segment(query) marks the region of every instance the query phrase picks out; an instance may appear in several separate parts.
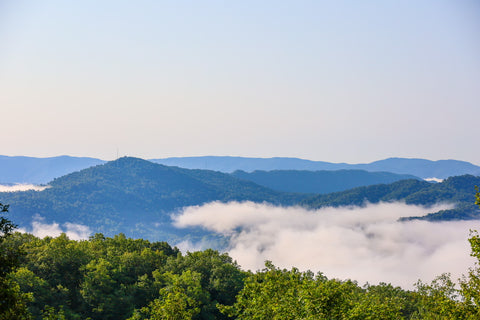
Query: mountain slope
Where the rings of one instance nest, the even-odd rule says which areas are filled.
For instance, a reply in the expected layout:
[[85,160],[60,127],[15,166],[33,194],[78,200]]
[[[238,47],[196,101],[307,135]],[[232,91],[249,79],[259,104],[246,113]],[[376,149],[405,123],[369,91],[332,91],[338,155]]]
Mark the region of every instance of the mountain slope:
[[474,204],[474,185],[480,185],[480,178],[469,175],[448,178],[441,183],[432,183],[414,179],[398,181],[391,184],[382,184],[356,188],[341,192],[319,195],[279,192],[245,180],[239,179],[232,175],[208,170],[193,170],[156,164],[145,160],[125,157],[105,164],[92,167],[58,178],[49,183],[51,187],[41,191],[35,191],[0,193],[1,201],[10,205],[10,210],[15,222],[22,227],[29,227],[36,215],[44,218],[43,223],[75,223],[89,226],[92,231],[112,235],[122,232],[131,237],[142,237],[154,240],[184,240],[186,236],[198,239],[206,235],[206,231],[191,229],[177,229],[171,225],[171,216],[184,206],[200,205],[212,201],[242,201],[267,202],[276,205],[302,205],[308,208],[316,208],[328,206],[363,205],[366,201],[374,203],[381,201],[403,201],[410,204],[431,205],[441,202],[455,203],[457,208],[439,212],[423,218],[429,220],[480,219],[479,209]]
[[272,171],[256,171],[249,173],[242,171],[234,171],[231,175],[237,178],[248,180],[260,185],[279,191],[287,192],[318,193],[323,194],[351,189],[356,187],[386,183],[390,183],[401,180],[412,179],[420,179],[411,175],[402,175],[386,172],[370,172],[363,170],[307,171],[293,170],[274,170]]
[[271,190],[248,181],[244,181],[219,172],[190,170],[160,165],[141,159],[124,157],[115,161],[93,167],[58,178],[49,183],[51,187],[45,190],[10,193],[0,193],[0,200],[11,205],[11,211],[15,216],[15,221],[22,226],[29,226],[32,216],[39,215],[45,218],[46,222],[75,223],[89,226],[92,230],[110,235],[123,232],[131,236],[147,236],[152,239],[162,239],[178,232],[171,226],[170,214],[185,206],[199,205],[211,201],[249,200],[262,202],[266,201],[277,204],[294,204],[306,196],[284,194]]
[[317,195],[302,201],[301,205],[312,209],[329,206],[343,206],[356,205],[360,206],[369,203],[400,201],[410,204],[429,206],[439,203],[447,203],[456,204],[454,209],[435,212],[425,217],[407,218],[408,219],[422,219],[431,221],[454,220],[480,219],[480,210],[475,204],[475,186],[480,184],[480,177],[476,177],[471,175],[462,175],[464,176],[451,177],[445,180],[441,183],[430,183],[425,181],[411,180],[404,180],[388,184],[383,184],[356,188],[342,192],[333,193],[325,195]]

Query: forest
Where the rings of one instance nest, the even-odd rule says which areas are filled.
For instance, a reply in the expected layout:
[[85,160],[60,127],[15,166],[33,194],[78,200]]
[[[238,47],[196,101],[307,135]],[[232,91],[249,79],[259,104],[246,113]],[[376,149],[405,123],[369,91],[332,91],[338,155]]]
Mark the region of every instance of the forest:
[[[324,176],[323,172],[271,172],[266,175],[262,173],[262,178],[268,177],[268,183],[274,185],[290,185],[296,192],[285,192],[277,191],[233,175],[207,170],[194,170],[165,166],[137,158],[125,157],[104,164],[92,167],[57,178],[49,183],[49,187],[42,191],[6,192],[0,193],[0,200],[11,205],[11,212],[20,228],[29,229],[32,222],[32,217],[41,216],[49,223],[55,222],[61,224],[70,223],[87,225],[93,233],[101,233],[108,237],[123,233],[128,237],[148,239],[152,241],[167,241],[172,244],[185,240],[199,241],[204,237],[211,239],[217,236],[198,229],[180,229],[173,226],[171,216],[182,211],[184,207],[200,205],[214,201],[227,203],[233,201],[251,201],[257,203],[267,203],[278,206],[293,206],[297,205],[310,209],[317,209],[323,207],[362,206],[368,203],[391,202],[398,201],[416,205],[429,206],[439,203],[452,203],[454,208],[440,212],[431,212],[431,215],[420,218],[430,220],[458,220],[479,219],[480,211],[474,204],[474,185],[480,185],[480,177],[468,175],[451,177],[440,183],[432,183],[415,179],[402,180],[387,184],[375,184],[327,194],[302,193],[298,185],[299,180],[308,181],[307,176]],[[332,180],[338,179],[345,180],[347,174],[353,182],[357,173],[353,171],[335,172],[336,179],[319,179],[321,184],[332,184]]]
[[[6,216],[9,206],[0,204],[1,217],[0,250],[0,319],[251,319],[479,319],[480,312],[480,235],[473,231],[470,238],[471,255],[476,258],[476,264],[458,281],[447,274],[439,275],[432,283],[417,282],[414,290],[406,290],[383,282],[377,285],[361,284],[352,279],[329,279],[323,274],[295,269],[280,269],[267,260],[264,269],[253,272],[244,270],[226,254],[210,249],[184,254],[167,243],[128,238],[121,233],[110,238],[98,233],[88,240],[78,241],[71,240],[64,234],[57,237],[38,238],[30,234],[14,232],[15,226]],[[480,206],[480,193],[476,193],[476,204]]]

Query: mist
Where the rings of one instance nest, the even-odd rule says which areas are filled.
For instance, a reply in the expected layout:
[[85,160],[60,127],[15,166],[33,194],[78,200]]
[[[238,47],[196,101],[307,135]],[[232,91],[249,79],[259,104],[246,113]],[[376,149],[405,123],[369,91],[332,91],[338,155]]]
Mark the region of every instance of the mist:
[[42,186],[30,184],[15,184],[11,185],[0,185],[0,192],[11,192],[26,191],[31,190],[38,191],[42,191],[49,187],[50,186]]
[[443,209],[451,208],[451,205],[445,204],[429,208],[398,203],[369,204],[364,207],[323,208],[318,210],[308,210],[298,207],[277,207],[265,204],[257,204],[249,202],[234,202],[226,204],[214,202],[205,205],[185,208],[182,213],[173,217],[175,226],[180,228],[191,227],[201,227],[230,237],[228,252],[244,269],[257,270],[263,268],[265,260],[270,260],[277,266],[283,268],[297,267],[301,270],[310,270],[323,273],[330,278],[348,279],[357,280],[360,284],[386,282],[410,290],[418,279],[428,282],[442,273],[449,272],[455,280],[467,272],[469,267],[473,266],[474,260],[470,255],[468,239],[470,229],[480,229],[480,221],[433,222],[417,221],[397,222],[398,217],[420,216]]
[[69,239],[74,240],[87,240],[92,233],[89,227],[84,225],[72,223],[68,222],[61,225],[55,222],[50,224],[44,222],[44,218],[37,215],[32,222],[30,229],[20,228],[19,231],[21,232],[30,233],[37,237],[42,238],[49,236],[52,237],[58,237],[61,233],[65,233]]

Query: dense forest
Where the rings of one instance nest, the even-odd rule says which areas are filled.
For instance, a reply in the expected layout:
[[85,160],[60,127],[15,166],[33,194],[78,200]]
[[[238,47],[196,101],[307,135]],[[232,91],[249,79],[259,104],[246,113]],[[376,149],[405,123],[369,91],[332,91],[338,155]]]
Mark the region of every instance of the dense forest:
[[[360,187],[340,192],[320,195],[305,193],[294,176],[301,172],[272,172],[268,174],[269,184],[288,185],[297,192],[280,192],[230,174],[207,170],[193,170],[161,165],[137,158],[124,157],[120,159],[63,176],[50,182],[48,188],[42,191],[8,192],[0,193],[0,199],[11,206],[16,222],[20,227],[28,230],[32,223],[32,217],[43,217],[45,223],[69,223],[87,225],[93,233],[101,233],[108,237],[123,233],[128,237],[148,239],[152,241],[165,241],[176,243],[184,240],[197,241],[215,239],[219,236],[198,228],[181,229],[173,226],[171,215],[179,213],[185,207],[205,204],[214,201],[226,202],[233,201],[249,201],[284,206],[300,205],[312,209],[328,206],[347,206],[381,202],[402,201],[408,204],[431,205],[441,202],[453,203],[456,208],[434,213],[424,218],[430,220],[460,220],[480,218],[480,210],[473,205],[473,187],[480,184],[480,178],[468,175],[448,178],[441,183],[432,183],[415,179],[403,180],[392,183]],[[351,177],[352,171],[343,171],[342,176],[348,173]],[[305,180],[303,175],[300,180]]]
[[[480,235],[474,232],[469,239],[476,264],[457,284],[445,273],[429,284],[418,281],[416,290],[410,291],[384,283],[376,285],[361,285],[353,280],[328,279],[323,273],[301,272],[294,268],[290,270],[280,269],[267,261],[264,269],[253,272],[243,270],[227,255],[211,249],[183,254],[167,243],[128,238],[121,234],[110,238],[97,233],[88,240],[76,241],[68,239],[65,234],[55,238],[47,237],[42,240],[26,233],[12,233],[15,226],[3,215],[0,222],[0,319],[240,319],[479,319],[480,312]],[[0,210],[5,215],[9,207],[0,204]],[[477,193],[476,204],[480,206],[480,194]]]

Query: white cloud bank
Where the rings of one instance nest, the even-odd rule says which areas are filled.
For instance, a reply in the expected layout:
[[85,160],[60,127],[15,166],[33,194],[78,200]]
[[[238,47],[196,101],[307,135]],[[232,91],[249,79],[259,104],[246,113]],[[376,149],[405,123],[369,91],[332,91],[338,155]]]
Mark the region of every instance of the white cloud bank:
[[229,253],[243,268],[257,270],[263,268],[265,260],[270,260],[279,267],[288,268],[294,266],[302,270],[322,271],[328,278],[350,279],[357,280],[361,284],[387,282],[410,289],[417,280],[428,281],[445,272],[450,272],[455,279],[465,273],[473,264],[468,243],[469,229],[480,229],[480,221],[465,221],[434,223],[422,221],[397,222],[398,217],[419,216],[450,207],[446,205],[431,208],[395,203],[371,204],[365,207],[324,208],[312,211],[297,207],[277,207],[249,202],[224,204],[216,202],[205,205],[185,208],[181,214],[174,217],[176,227],[188,227],[199,226],[231,237]]
[[50,187],[48,186],[42,186],[30,184],[16,184],[12,185],[0,185],[0,192],[11,192],[26,191],[31,190],[38,191],[42,191]]
[[92,232],[89,227],[84,225],[78,224],[69,223],[69,222],[62,224],[62,228],[58,223],[47,224],[49,223],[44,223],[44,219],[40,216],[36,216],[32,222],[32,226],[31,230],[23,229],[19,229],[20,232],[27,232],[32,234],[39,238],[43,238],[47,236],[54,237],[58,237],[61,233],[65,233],[69,239],[74,240],[83,240],[88,239]]

